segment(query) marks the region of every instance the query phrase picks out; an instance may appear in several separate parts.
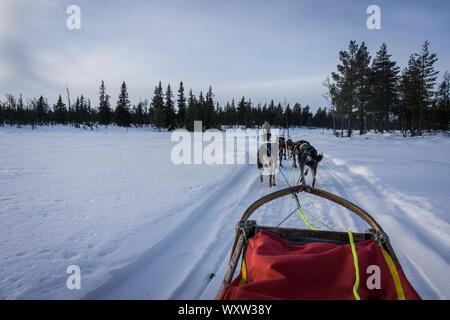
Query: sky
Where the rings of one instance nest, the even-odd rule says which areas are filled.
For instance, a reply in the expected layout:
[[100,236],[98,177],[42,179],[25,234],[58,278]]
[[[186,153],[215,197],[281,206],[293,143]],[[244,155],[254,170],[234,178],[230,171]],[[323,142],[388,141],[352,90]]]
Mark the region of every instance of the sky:
[[[160,80],[165,88],[170,83],[175,92],[181,81],[196,94],[212,86],[217,101],[222,105],[234,98],[238,100],[244,95],[255,104],[273,101],[310,105],[313,110],[330,105],[323,96],[326,91],[322,84],[328,75],[337,68],[339,51],[347,48],[350,40],[365,41],[373,58],[383,42],[387,44],[389,53],[402,69],[411,54],[420,50],[426,39],[431,42],[430,50],[438,54],[437,70],[450,72],[450,42],[448,34],[450,30],[450,0],[388,0],[269,0],[136,0],[130,1],[108,0],[0,0],[0,94],[22,94],[27,99],[44,95],[51,104],[69,87],[71,97],[83,94],[91,99],[93,105],[97,105],[99,85],[103,79],[114,106],[122,81],[126,81],[131,102],[135,104],[141,99],[151,99],[155,87]],[[366,11],[369,5],[379,5],[381,12],[381,30],[369,30],[365,22],[370,15]],[[67,29],[66,22],[70,15],[66,11],[70,5],[78,5],[81,11],[81,28],[77,30]]]

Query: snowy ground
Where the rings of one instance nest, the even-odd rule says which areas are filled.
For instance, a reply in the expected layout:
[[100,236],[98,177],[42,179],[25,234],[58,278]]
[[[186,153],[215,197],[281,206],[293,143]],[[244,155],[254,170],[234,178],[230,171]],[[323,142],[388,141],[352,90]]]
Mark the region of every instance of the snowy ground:
[[[213,299],[224,272],[234,233],[234,226],[246,208],[253,202],[269,192],[266,179],[261,185],[255,165],[173,165],[170,159],[171,151],[176,142],[170,142],[170,134],[138,129],[123,130],[115,128],[97,131],[68,128],[40,128],[36,130],[2,127],[0,135],[0,299],[78,299],[82,298],[191,299]],[[336,139],[330,131],[299,129],[291,132],[292,138],[308,140],[325,154],[319,168],[316,186],[352,201],[372,214],[389,235],[406,275],[422,297],[428,299],[450,299],[450,196],[450,138],[440,136],[405,138],[395,135],[370,135],[348,139]],[[306,215],[312,214],[338,230],[365,231],[366,224],[335,205],[303,195],[300,199]],[[276,224],[296,207],[290,196],[268,204],[257,211],[254,216],[261,224]],[[81,269],[81,290],[67,290],[65,269],[70,265],[79,265]],[[286,221],[285,226],[304,227],[297,214]],[[294,172],[286,163],[284,172],[291,184]],[[288,186],[278,173],[276,190]],[[311,218],[311,225],[321,227]],[[210,273],[217,274],[211,281]]]

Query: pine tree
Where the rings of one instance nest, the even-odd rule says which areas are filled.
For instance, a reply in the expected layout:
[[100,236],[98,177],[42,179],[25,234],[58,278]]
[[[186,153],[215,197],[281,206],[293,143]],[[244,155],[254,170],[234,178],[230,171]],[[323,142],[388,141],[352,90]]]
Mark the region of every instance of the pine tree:
[[275,122],[272,124],[278,127],[284,126],[285,122],[283,109],[281,105],[281,103],[278,103],[276,110],[276,113]]
[[429,111],[434,93],[434,88],[438,73],[434,68],[434,63],[438,60],[435,53],[429,54],[429,44],[427,40],[423,46],[420,54],[416,53],[410,56],[407,67],[403,71],[401,79],[401,95],[402,99],[401,104],[402,124],[402,128],[405,136],[405,132],[407,125],[408,120],[409,122],[410,132],[412,136],[422,134],[424,118],[424,113]]
[[214,107],[213,95],[211,85],[206,95],[205,106],[205,115],[204,113],[205,119],[205,127],[206,129],[215,128],[216,126],[215,108]]
[[155,126],[159,129],[165,126],[166,121],[166,117],[165,113],[163,93],[161,82],[159,82],[158,86],[155,87],[154,96],[153,96],[151,104],[153,109],[153,122]]
[[164,114],[165,112],[164,123],[164,127],[170,130],[173,130],[176,126],[176,114],[174,106],[173,98],[173,94],[169,83],[165,95]]
[[399,97],[399,67],[397,67],[396,62],[391,60],[391,56],[387,51],[387,47],[385,43],[383,43],[372,64],[371,85],[371,97],[370,110],[377,116],[378,128],[380,132],[383,132],[383,128],[389,131],[389,115],[398,101]]
[[194,130],[194,121],[198,120],[200,119],[196,118],[197,100],[191,89],[190,89],[188,101],[188,105],[186,111],[185,121],[187,130],[192,131]]
[[[26,112],[24,106],[22,95],[23,94],[20,94],[17,103],[17,123],[18,127],[22,127],[20,126],[26,123]],[[0,126],[1,124],[1,116],[0,118]]]
[[41,95],[39,99],[35,102],[35,107],[36,119],[39,125],[40,124],[41,125],[47,122],[47,118],[48,106],[46,99]]
[[246,108],[246,104],[245,97],[243,96],[238,104],[237,110],[238,122],[239,125],[246,125],[245,122]]
[[57,102],[54,106],[55,120],[56,122],[62,124],[66,124],[67,122],[67,112],[66,105],[63,103],[61,95],[60,94]]
[[80,99],[78,96],[76,100],[75,99],[74,112],[74,121],[75,125],[77,128],[80,127],[81,123],[81,116],[80,103]]
[[434,122],[436,123],[435,127],[441,130],[445,131],[449,130],[450,110],[450,72],[445,72],[443,77],[443,81],[441,83],[438,88],[436,100],[437,103],[435,112],[434,113]]
[[184,89],[183,82],[180,82],[180,86],[178,91],[177,108],[178,108],[177,119],[178,127],[183,128],[187,127],[186,126],[185,118],[187,105],[186,107],[186,98],[184,94]]
[[200,92],[197,103],[194,110],[194,120],[198,121],[202,121],[202,130],[205,130],[206,126],[205,122],[206,104],[205,98],[204,97],[202,91],[200,91]]
[[427,40],[423,45],[421,53],[418,56],[419,67],[420,75],[420,90],[419,113],[419,130],[418,134],[422,136],[423,124],[423,115],[427,110],[431,104],[431,100],[434,93],[433,89],[434,89],[439,71],[436,71],[434,65],[438,59],[436,53],[429,53],[429,43]]
[[305,126],[310,127],[312,126],[312,121],[313,115],[310,111],[310,107],[308,104],[302,111],[302,116],[304,123]]
[[360,45],[356,55],[356,77],[355,81],[356,87],[356,100],[359,118],[360,128],[360,135],[365,134],[367,130],[366,123],[366,114],[370,101],[371,90],[370,85],[370,77],[371,73],[370,64],[371,58],[368,51],[367,47],[363,41],[361,45]]
[[115,112],[115,121],[118,126],[129,127],[131,123],[131,116],[129,108],[130,108],[130,102],[128,98],[128,94],[126,84],[124,81],[121,86],[121,88],[120,93]]
[[86,125],[89,121],[89,117],[88,102],[84,96],[85,95],[81,95],[79,101],[79,107],[78,112],[79,110],[79,116],[80,124]]
[[296,103],[293,108],[292,115],[292,125],[295,127],[299,126],[298,127],[302,125],[302,109],[300,103]]
[[110,101],[109,103],[110,96],[106,94],[105,89],[104,81],[102,80],[99,93],[99,103],[98,116],[98,120],[99,124],[104,125],[106,126],[110,124],[112,120],[112,112],[110,106]]
[[144,103],[141,101],[140,101],[137,106],[135,110],[135,120],[134,122],[136,126],[142,127],[144,124],[145,123],[144,108],[143,109]]
[[340,51],[339,57],[341,64],[337,66],[337,73],[333,72],[332,77],[336,84],[338,90],[335,90],[335,94],[339,94],[337,101],[339,101],[335,107],[339,108],[337,112],[347,119],[347,136],[351,138],[352,132],[352,125],[353,112],[357,105],[357,55],[359,47],[356,41],[350,41],[348,51]]
[[417,102],[420,98],[420,74],[418,66],[418,62],[414,54],[409,58],[407,67],[402,71],[400,87],[401,97],[401,102],[399,110],[402,131],[404,136],[406,136],[406,131],[409,126],[411,135],[415,135],[416,127]]
[[254,126],[254,120],[252,103],[250,97],[248,101],[248,102],[245,103],[244,120],[244,125],[247,127],[245,128],[250,128]]
[[235,101],[233,97],[230,108],[231,114],[231,121],[233,126],[239,125],[238,124],[239,122],[237,108],[236,110]]
[[283,127],[289,128],[292,124],[291,122],[293,121],[293,113],[289,104],[288,104],[286,108],[284,114],[285,112],[285,124],[284,122]]
[[268,106],[267,111],[266,120],[264,121],[268,121],[270,124],[274,124],[276,121],[276,110],[274,102],[274,100],[272,99]]

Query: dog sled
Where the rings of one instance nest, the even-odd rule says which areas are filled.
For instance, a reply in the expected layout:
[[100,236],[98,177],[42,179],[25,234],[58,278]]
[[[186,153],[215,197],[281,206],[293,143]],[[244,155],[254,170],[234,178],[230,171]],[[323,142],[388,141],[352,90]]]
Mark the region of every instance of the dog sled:
[[[322,190],[303,185],[299,185],[272,193],[258,200],[247,209],[236,226],[236,232],[226,272],[215,299],[230,300],[273,300],[277,299],[288,300],[366,300],[370,299],[389,300],[415,300],[421,298],[405,276],[387,235],[379,224],[365,211],[347,200]],[[256,210],[267,203],[279,198],[291,195],[295,197],[302,192],[323,198],[346,208],[364,220],[370,226],[365,233],[359,233],[318,230],[309,225],[312,229],[299,229],[265,226],[258,225],[256,221],[249,219]],[[242,268],[236,278],[232,280],[240,260]],[[303,215],[299,205],[299,212]]]

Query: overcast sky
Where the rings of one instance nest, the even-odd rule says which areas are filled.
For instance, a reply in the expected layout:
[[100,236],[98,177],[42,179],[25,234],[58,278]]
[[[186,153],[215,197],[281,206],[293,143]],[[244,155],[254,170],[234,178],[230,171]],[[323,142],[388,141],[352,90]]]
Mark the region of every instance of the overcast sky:
[[[26,99],[44,94],[52,104],[68,86],[72,96],[86,94],[96,106],[98,102],[98,90],[101,80],[105,81],[107,91],[115,105],[122,80],[126,81],[132,103],[137,103],[139,99],[151,98],[155,85],[161,79],[165,88],[169,82],[176,91],[181,80],[197,94],[211,85],[218,101],[223,105],[228,100],[244,95],[255,103],[273,100],[308,104],[314,109],[328,105],[322,95],[325,91],[321,84],[337,66],[339,50],[346,49],[350,40],[366,41],[373,57],[382,43],[386,42],[393,57],[403,69],[411,53],[419,51],[425,40],[431,41],[431,51],[438,53],[437,69],[442,72],[450,70],[450,0],[371,1],[361,0],[291,0],[225,0],[104,1],[96,0],[0,0],[0,94],[23,94]],[[70,30],[66,27],[67,7],[73,3],[81,8],[81,30]],[[381,30],[367,30],[367,7],[373,3],[381,7]]]

